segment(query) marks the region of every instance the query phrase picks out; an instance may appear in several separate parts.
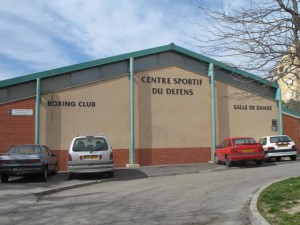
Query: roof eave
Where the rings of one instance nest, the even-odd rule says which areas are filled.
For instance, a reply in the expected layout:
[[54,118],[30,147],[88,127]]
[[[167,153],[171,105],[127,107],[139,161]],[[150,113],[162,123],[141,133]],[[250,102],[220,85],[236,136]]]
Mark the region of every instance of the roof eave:
[[127,60],[134,56],[134,58],[168,51],[176,51],[194,58],[198,59],[207,63],[212,63],[216,66],[232,72],[233,73],[241,75],[257,81],[258,82],[275,88],[279,87],[277,83],[273,83],[265,79],[250,73],[241,70],[218,61],[194,52],[181,47],[174,45],[176,44],[171,43],[171,44],[153,48],[133,52],[105,58],[91,61],[77,64],[69,66],[59,68],[45,71],[31,74],[19,77],[8,79],[0,82],[0,88],[26,82],[32,81],[38,78],[44,78],[67,73],[74,72],[72,71],[87,69],[93,67],[111,63],[119,61]]

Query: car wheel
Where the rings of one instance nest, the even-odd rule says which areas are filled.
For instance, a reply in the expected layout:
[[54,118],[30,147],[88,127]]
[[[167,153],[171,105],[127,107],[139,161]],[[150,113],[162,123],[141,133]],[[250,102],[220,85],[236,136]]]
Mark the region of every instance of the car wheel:
[[275,157],[275,158],[278,163],[281,159],[281,157]]
[[261,160],[257,160],[255,161],[257,166],[261,166],[262,165],[262,161]]
[[296,155],[292,155],[294,156],[290,156],[290,158],[293,162],[294,161],[298,158],[297,157]]
[[4,182],[8,182],[9,176],[10,175],[2,174],[1,175],[1,180],[4,184]]
[[220,164],[220,162],[216,154],[215,153],[214,162],[216,164]]
[[41,175],[41,180],[43,181],[47,181],[48,177],[48,170],[46,166],[42,174]]
[[109,178],[113,178],[114,176],[114,171],[109,171],[108,173],[107,171],[107,175]]
[[227,167],[231,167],[232,165],[232,160],[231,162],[228,158],[228,156],[226,156],[226,165]]
[[68,173],[68,180],[72,180],[74,176],[73,175],[72,173]]
[[271,162],[272,160],[272,158],[265,158],[266,163],[267,162]]

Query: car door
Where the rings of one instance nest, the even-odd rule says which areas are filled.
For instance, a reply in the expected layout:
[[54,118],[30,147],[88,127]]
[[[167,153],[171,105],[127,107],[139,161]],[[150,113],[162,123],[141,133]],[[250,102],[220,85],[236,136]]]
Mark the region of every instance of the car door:
[[267,138],[261,138],[258,142],[262,145],[264,150],[267,150],[266,143],[267,145]]
[[54,169],[56,165],[56,158],[49,149],[48,147],[44,146],[42,146],[42,150],[43,154],[44,155],[46,160],[47,160],[48,166],[48,170],[54,170]]
[[216,152],[217,156],[220,161],[225,161],[225,153],[224,155],[225,150],[224,149],[226,145],[227,140],[226,139],[222,141],[220,146],[221,147],[217,148]]
[[226,159],[226,155],[230,153],[231,151],[231,145],[232,147],[231,140],[230,139],[226,139],[226,141],[224,143],[223,153],[224,161]]

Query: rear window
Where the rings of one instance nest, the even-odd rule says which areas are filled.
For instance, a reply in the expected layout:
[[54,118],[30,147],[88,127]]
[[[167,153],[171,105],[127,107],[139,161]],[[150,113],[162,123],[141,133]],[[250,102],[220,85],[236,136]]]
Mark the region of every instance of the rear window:
[[291,138],[287,136],[273,136],[275,137],[270,137],[270,143],[285,142],[293,142]]
[[7,152],[9,154],[41,154],[41,150],[39,146],[29,145],[27,146],[14,146],[10,148]]
[[106,139],[102,137],[86,137],[82,138],[77,138],[74,143],[73,147],[73,151],[75,152],[86,151],[99,151],[108,150],[108,145]]
[[236,139],[233,139],[233,141],[234,145],[238,145],[249,144],[256,144],[256,141],[254,139],[250,138],[240,138]]

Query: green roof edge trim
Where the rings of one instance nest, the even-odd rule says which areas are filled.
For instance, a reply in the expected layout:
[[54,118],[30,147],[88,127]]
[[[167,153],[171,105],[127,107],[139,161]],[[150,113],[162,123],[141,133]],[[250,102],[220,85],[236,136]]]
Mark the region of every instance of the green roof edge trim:
[[252,79],[264,84],[269,85],[275,88],[279,88],[277,83],[273,83],[263,78],[228,65],[218,61],[194,52],[171,43],[172,44],[147,49],[119,55],[105,58],[86,62],[81,63],[63,67],[35,73],[31,74],[0,81],[0,88],[26,82],[32,81],[38,78],[45,78],[61,74],[69,73],[78,70],[88,69],[89,68],[102,65],[120,61],[128,60],[132,57],[134,58],[153,54],[168,51],[176,51],[189,56],[200,60],[208,63],[212,63],[217,66],[224,69],[232,72]]
[[232,72],[252,79],[264,84],[269,85],[275,88],[278,88],[279,86],[277,83],[271,82],[266,79],[253,74],[228,65],[219,61],[213,59],[200,54],[178,46],[175,46],[175,49],[178,51],[191,56],[199,59],[206,62],[214,64],[216,66]]
[[300,119],[300,113],[292,110],[285,107],[281,108],[283,109],[283,113],[286,113],[296,117],[299,119]]
[[22,76],[0,81],[0,88],[3,87],[12,85],[26,82],[34,80],[38,78],[45,78],[61,74],[73,72],[73,71],[87,69],[93,67],[111,63],[121,61],[128,59],[130,59],[130,57],[141,57],[141,56],[153,54],[170,50],[170,46],[168,45],[164,45],[166,46],[162,46],[134,52],[122,54],[120,55],[104,58],[81,63],[63,67],[44,71]]

